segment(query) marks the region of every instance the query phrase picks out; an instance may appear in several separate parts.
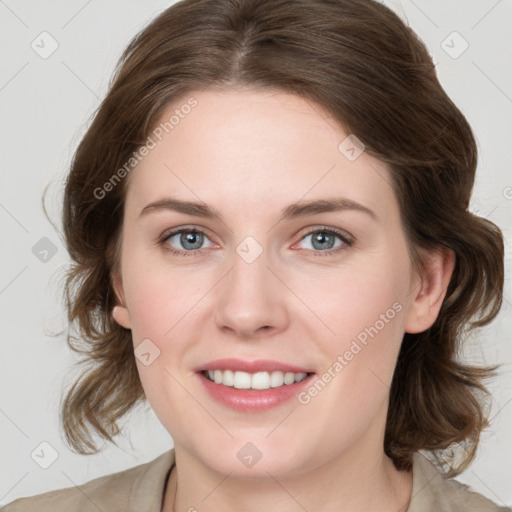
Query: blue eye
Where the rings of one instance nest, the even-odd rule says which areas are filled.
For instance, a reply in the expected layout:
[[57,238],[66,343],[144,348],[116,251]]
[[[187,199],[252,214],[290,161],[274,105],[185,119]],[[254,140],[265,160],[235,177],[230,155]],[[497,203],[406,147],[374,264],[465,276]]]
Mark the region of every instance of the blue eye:
[[[205,232],[198,228],[179,228],[165,235],[159,242],[168,252],[182,256],[194,256],[202,253],[205,240],[209,240]],[[326,256],[340,252],[353,244],[353,242],[344,232],[331,228],[323,227],[312,230],[302,237],[299,243],[311,236],[312,253],[316,256]],[[336,239],[341,240],[336,246]],[[214,245],[210,243],[210,247]]]
[[[173,253],[183,255],[195,255],[200,250],[202,245],[207,237],[204,232],[196,228],[182,228],[167,234],[160,243],[165,244],[167,250]],[[169,247],[173,239],[177,239],[174,244],[179,243],[185,250],[174,249],[173,246]]]
[[[311,231],[301,238],[301,242],[305,240],[309,237],[312,237],[311,242],[315,256],[319,256],[330,255],[339,252],[352,245],[353,242],[342,232],[331,228],[323,227],[325,228],[318,228]],[[336,245],[336,239],[342,241]]]

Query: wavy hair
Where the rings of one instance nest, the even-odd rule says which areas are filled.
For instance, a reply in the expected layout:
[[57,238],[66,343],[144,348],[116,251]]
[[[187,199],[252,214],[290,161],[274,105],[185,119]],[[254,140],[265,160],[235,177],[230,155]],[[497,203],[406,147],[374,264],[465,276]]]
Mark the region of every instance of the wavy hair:
[[456,255],[455,268],[437,320],[428,331],[404,335],[393,379],[383,448],[398,469],[410,469],[412,452],[423,449],[437,456],[456,442],[467,447],[461,464],[452,468],[451,475],[461,471],[473,459],[482,429],[489,424],[482,404],[487,392],[482,380],[493,375],[496,368],[471,367],[457,359],[461,345],[470,329],[490,323],[501,307],[504,276],[504,247],[502,234],[495,224],[468,211],[477,165],[477,147],[470,125],[439,84],[431,57],[420,39],[393,11],[374,0],[181,0],[162,12],[129,43],[118,63],[106,94],[74,155],[65,186],[62,220],[66,245],[72,261],[66,275],[65,298],[70,328],[67,337],[70,348],[82,354],[84,368],[61,402],[61,422],[68,445],[78,453],[97,453],[94,435],[110,442],[120,432],[119,419],[145,398],[136,367],[130,330],[120,327],[110,315],[116,299],[112,286],[112,273],[118,263],[120,234],[127,180],[122,180],[100,198],[98,192],[144,143],[164,108],[170,103],[209,86],[230,87],[276,88],[308,99],[328,111],[346,132],[357,136],[365,145],[367,153],[388,164],[413,262],[421,264],[418,256],[420,249],[450,248]]

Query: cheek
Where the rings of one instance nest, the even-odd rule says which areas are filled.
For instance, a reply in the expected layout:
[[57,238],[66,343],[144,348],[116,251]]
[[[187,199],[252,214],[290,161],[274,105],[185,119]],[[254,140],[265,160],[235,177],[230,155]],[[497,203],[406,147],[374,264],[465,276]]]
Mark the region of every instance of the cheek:
[[343,269],[337,274],[332,274],[321,287],[311,281],[309,293],[306,289],[305,294],[314,297],[314,308],[325,318],[327,323],[335,333],[335,338],[347,340],[357,337],[361,332],[377,323],[378,330],[383,330],[383,320],[386,326],[386,331],[391,331],[388,327],[392,326],[396,332],[400,331],[401,315],[396,315],[398,309],[404,310],[408,287],[407,273],[402,270],[408,265],[395,262],[392,255],[388,256],[382,255],[377,262],[362,261]]
[[[404,252],[403,259],[399,251],[389,251],[388,256],[382,254],[371,263],[360,264],[340,273],[338,279],[331,280],[331,286],[322,287],[323,292],[317,295],[323,299],[315,302],[316,311],[332,331],[330,335],[323,336],[322,349],[327,358],[327,370],[335,374],[337,383],[333,387],[337,393],[345,394],[347,389],[358,389],[361,393],[356,400],[377,398],[381,393],[373,394],[372,390],[386,390],[391,382],[404,331],[406,304],[408,296],[408,258]],[[345,396],[350,401],[350,395]]]
[[132,328],[132,332],[135,345],[140,339],[149,338],[162,341],[172,329],[183,319],[187,322],[187,316],[194,306],[206,292],[206,276],[193,268],[169,264],[164,259],[153,254],[148,254],[141,250],[130,250],[130,240],[127,241],[126,254],[130,254],[123,267],[123,286],[129,311]]
[[169,287],[171,283],[166,283],[162,276],[156,280],[149,272],[139,276],[135,275],[135,279],[131,282],[127,292],[127,299],[132,327],[132,332],[135,345],[140,338],[153,338],[157,339],[163,336],[167,330],[172,327],[173,312],[177,306],[176,293],[172,293],[173,289]]

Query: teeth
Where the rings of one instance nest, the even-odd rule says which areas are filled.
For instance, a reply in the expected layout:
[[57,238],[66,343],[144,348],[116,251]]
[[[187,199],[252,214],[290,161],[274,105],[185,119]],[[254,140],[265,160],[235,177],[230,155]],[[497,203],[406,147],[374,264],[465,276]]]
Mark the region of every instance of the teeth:
[[[270,377],[268,372],[259,372],[252,375],[251,382],[251,388],[261,390],[270,388]],[[249,376],[251,374],[244,374]]]
[[222,383],[227,386],[233,386],[235,381],[234,380],[234,374],[231,370],[227,370],[223,372],[221,372],[222,376]]
[[233,387],[237,388],[238,389],[250,389],[251,387],[252,381],[251,374],[245,372],[237,371],[234,374],[234,380]]
[[264,390],[292,384],[301,381],[306,378],[307,374],[303,372],[299,373],[275,371],[270,373],[265,371],[257,372],[253,374],[241,371],[221,370],[208,370],[205,374],[210,380],[216,383],[239,389],[247,389]]

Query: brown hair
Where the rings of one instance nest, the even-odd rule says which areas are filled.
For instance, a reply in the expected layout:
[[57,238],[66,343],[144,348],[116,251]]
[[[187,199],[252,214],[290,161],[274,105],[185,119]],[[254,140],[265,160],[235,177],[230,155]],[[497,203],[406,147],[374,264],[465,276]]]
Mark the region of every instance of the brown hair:
[[495,369],[468,366],[456,359],[464,336],[471,328],[489,323],[500,310],[504,276],[504,250],[501,232],[494,224],[467,211],[477,164],[477,149],[470,125],[442,89],[426,47],[393,11],[372,0],[183,0],[166,9],[132,40],[121,57],[106,96],[75,153],[65,188],[63,220],[67,248],[74,263],[68,270],[65,293],[70,325],[76,327],[76,336],[68,334],[69,347],[83,354],[90,367],[82,372],[63,400],[61,420],[68,444],[79,453],[96,453],[93,433],[111,442],[120,431],[117,421],[144,397],[136,366],[130,330],[120,327],[110,315],[116,301],[111,283],[112,271],[116,268],[127,180],[122,180],[99,200],[96,192],[143,145],[161,112],[171,102],[208,86],[274,88],[294,93],[323,107],[348,132],[363,141],[369,154],[388,164],[401,211],[404,228],[417,264],[417,250],[445,247],[455,251],[456,264],[439,316],[431,328],[422,333],[405,335],[392,382],[384,448],[399,469],[411,468],[411,453],[422,448],[435,454],[456,442],[464,443],[468,451],[462,463],[451,472],[455,474],[472,461],[482,428],[488,424],[480,401],[487,391],[481,381]]

